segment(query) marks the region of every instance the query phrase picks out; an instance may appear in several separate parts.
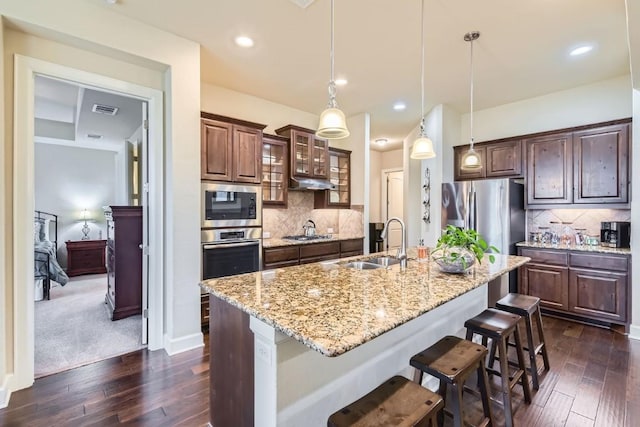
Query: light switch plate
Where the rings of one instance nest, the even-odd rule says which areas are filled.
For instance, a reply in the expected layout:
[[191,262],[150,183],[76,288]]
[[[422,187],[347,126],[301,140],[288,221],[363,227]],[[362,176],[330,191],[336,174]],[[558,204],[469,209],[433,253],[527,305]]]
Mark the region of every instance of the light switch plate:
[[263,238],[270,238],[271,233],[269,232],[265,232],[267,231],[263,232]]
[[333,232],[333,228],[328,228],[327,231],[328,234],[332,234]]

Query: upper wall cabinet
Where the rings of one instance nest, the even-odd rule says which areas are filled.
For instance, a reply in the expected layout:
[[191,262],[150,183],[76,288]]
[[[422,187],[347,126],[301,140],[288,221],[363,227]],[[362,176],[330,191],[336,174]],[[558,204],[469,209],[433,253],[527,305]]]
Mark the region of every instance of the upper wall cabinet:
[[517,177],[522,177],[522,141],[519,139],[494,142],[487,142],[478,144],[474,144],[474,148],[480,157],[482,168],[477,170],[464,170],[461,168],[462,158],[469,148],[469,145],[459,146],[454,147],[454,181],[490,178]]
[[629,159],[629,124],[622,124],[575,132],[573,136],[574,174],[573,172],[574,195],[573,202],[581,204],[602,203],[627,203],[629,175],[628,171]]
[[288,140],[283,137],[264,134],[263,139],[262,163],[263,171],[262,183],[263,191],[263,205],[287,206],[287,192],[289,176],[288,173]]
[[527,163],[527,205],[543,204],[547,205],[566,204],[571,202],[572,198],[571,190],[572,166],[572,133],[559,133],[525,140]]
[[260,184],[262,180],[262,135],[265,125],[254,123],[202,112],[201,117],[201,179],[206,180]]
[[327,164],[329,156],[327,140],[317,138],[314,131],[293,125],[288,125],[274,131],[279,135],[289,139],[290,173],[292,177],[311,178],[319,178],[326,179],[328,176],[328,168]]
[[628,122],[584,127],[574,131],[547,135],[526,140],[527,166],[527,205],[537,208],[552,208],[561,205],[573,205],[583,207],[606,205],[610,207],[628,208],[629,198],[629,138],[630,126]]
[[351,208],[350,197],[350,191],[351,187],[350,176],[351,173],[350,162],[351,151],[329,147],[329,154],[330,161],[329,174],[329,181],[336,186],[332,190],[314,191],[314,206],[316,209],[325,208]]

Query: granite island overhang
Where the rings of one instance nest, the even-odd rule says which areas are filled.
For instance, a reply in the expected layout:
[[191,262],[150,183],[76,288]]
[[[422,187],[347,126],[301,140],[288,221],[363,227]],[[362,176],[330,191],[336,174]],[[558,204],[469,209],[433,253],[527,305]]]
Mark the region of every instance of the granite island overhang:
[[[526,263],[529,258],[497,254],[493,264],[486,258],[466,275],[443,274],[433,262],[416,262],[414,250],[410,251],[407,269],[402,271],[398,264],[385,269],[359,270],[345,267],[345,260],[310,264],[204,281],[200,287],[210,293],[211,402],[212,425],[294,426],[304,421],[305,425],[325,425],[328,415],[376,386],[390,376],[407,370],[410,356],[445,335],[458,333],[466,319],[487,308],[486,283]],[[248,411],[247,404],[253,399],[256,412]],[[223,388],[235,387],[237,395]]]

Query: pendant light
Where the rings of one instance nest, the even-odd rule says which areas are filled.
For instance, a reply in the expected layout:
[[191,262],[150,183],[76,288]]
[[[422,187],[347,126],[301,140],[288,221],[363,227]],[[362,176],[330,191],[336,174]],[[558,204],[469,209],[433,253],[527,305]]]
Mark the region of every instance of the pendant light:
[[414,142],[411,151],[410,157],[413,159],[425,159],[434,158],[436,155],[433,147],[433,143],[426,134],[425,125],[424,102],[424,24],[424,0],[422,0],[421,3],[421,114],[420,135]]
[[330,81],[328,87],[329,97],[328,108],[321,112],[318,129],[315,135],[321,138],[332,139],[339,139],[348,137],[350,133],[346,125],[346,119],[344,114],[338,107],[336,100],[336,84],[334,78],[334,0],[331,0],[331,33],[330,56]]
[[473,58],[473,42],[479,38],[480,34],[477,30],[464,35],[464,40],[470,43],[470,149],[463,155],[461,163],[461,170],[478,170],[482,168],[482,163],[479,154],[474,149],[473,126],[473,99],[474,89]]

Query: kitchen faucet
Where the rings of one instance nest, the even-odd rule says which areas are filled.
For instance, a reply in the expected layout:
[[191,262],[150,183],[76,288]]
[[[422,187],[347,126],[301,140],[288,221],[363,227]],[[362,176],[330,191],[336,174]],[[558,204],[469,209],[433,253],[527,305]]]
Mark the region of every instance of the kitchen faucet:
[[405,230],[405,224],[399,217],[393,217],[388,219],[380,236],[382,239],[386,239],[387,234],[389,225],[392,221],[396,221],[400,224],[402,236],[401,237],[401,247],[397,251],[396,257],[400,260],[400,265],[401,269],[406,269],[407,263],[406,243]]

